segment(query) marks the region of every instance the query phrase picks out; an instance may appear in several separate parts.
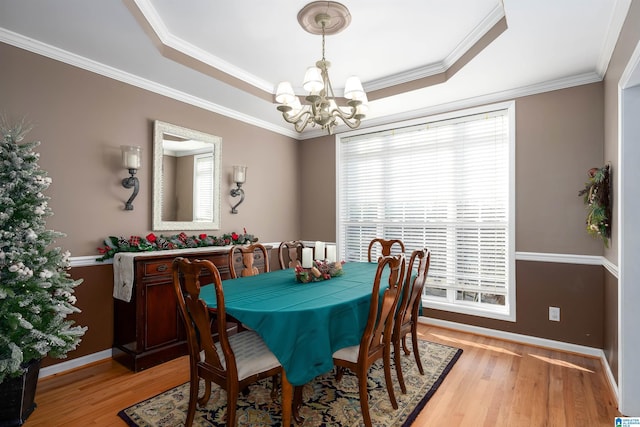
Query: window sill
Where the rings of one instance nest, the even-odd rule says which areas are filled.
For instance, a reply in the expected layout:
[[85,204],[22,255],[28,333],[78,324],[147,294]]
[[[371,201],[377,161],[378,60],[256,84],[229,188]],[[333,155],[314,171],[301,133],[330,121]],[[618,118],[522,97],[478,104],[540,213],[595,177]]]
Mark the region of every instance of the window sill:
[[453,312],[467,315],[494,319],[499,320],[514,322],[516,321],[515,310],[507,307],[496,309],[491,309],[469,305],[466,305],[462,303],[456,304],[429,299],[422,297],[422,307],[425,308]]

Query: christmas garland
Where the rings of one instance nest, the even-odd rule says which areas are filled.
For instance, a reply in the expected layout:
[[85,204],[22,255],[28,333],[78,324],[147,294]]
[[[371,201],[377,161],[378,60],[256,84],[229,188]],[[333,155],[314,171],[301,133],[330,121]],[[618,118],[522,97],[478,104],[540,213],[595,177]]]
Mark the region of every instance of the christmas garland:
[[579,192],[579,196],[583,196],[584,201],[587,210],[586,227],[587,232],[593,236],[601,238],[607,248],[611,235],[610,224],[611,214],[610,191],[610,166],[606,165],[601,168],[591,168],[588,173],[590,178],[586,184],[584,189]]
[[116,236],[110,236],[104,240],[105,246],[96,248],[102,256],[96,260],[103,261],[114,257],[117,252],[142,252],[193,248],[215,246],[224,246],[256,242],[258,239],[252,235],[247,233],[245,229],[243,234],[233,233],[225,234],[220,237],[204,234],[200,234],[197,236],[189,236],[183,232],[179,234],[170,236],[158,235],[151,233],[145,237],[137,236],[132,236],[128,239]]

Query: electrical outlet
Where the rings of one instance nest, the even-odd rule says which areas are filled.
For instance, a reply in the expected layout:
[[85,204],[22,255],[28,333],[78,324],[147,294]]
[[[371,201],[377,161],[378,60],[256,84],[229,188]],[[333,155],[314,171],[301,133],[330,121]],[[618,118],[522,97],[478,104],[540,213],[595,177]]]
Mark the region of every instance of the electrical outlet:
[[560,308],[558,307],[554,307],[550,306],[549,309],[549,320],[559,322],[560,320]]

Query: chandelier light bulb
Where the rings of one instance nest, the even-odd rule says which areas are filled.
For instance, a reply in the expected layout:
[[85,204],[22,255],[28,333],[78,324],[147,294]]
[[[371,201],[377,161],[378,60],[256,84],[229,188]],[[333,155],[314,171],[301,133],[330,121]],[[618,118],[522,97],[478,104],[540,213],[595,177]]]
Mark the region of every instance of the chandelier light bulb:
[[322,78],[322,74],[321,69],[315,66],[311,66],[313,67],[308,67],[304,77],[303,88],[307,91],[311,93],[318,94],[324,87],[324,82]]
[[347,80],[345,84],[344,95],[345,98],[353,100],[360,100],[364,97],[366,97],[362,84],[360,80],[357,76],[350,76]]
[[275,100],[281,104],[289,105],[295,102],[294,100],[297,100],[297,98],[290,82],[280,82],[277,88]]

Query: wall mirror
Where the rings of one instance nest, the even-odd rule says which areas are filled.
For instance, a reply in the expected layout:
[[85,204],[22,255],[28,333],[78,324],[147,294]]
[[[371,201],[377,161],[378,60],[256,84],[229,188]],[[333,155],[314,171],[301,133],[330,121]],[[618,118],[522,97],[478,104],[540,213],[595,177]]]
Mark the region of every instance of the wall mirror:
[[221,137],[208,134],[156,120],[154,124],[153,183],[153,230],[215,230],[220,229]]

